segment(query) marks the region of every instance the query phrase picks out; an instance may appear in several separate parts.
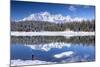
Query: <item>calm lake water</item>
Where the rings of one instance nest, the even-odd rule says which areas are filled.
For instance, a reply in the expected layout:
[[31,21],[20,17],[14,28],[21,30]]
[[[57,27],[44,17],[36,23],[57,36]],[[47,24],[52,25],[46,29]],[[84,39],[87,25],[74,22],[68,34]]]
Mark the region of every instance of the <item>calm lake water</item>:
[[[46,44],[38,45],[40,44],[33,45],[17,44],[11,44],[11,60],[15,60],[19,59],[24,60],[32,60],[32,55],[34,55],[34,59],[37,60],[45,61],[50,62],[62,63],[65,62],[74,62],[89,61],[94,61],[95,59],[95,47],[93,43],[93,45],[91,44],[81,44],[83,43],[78,44],[74,44],[68,43],[70,44],[66,43],[60,43],[60,45],[59,47],[59,43],[51,43],[51,45],[50,43],[48,47]],[[69,56],[68,53],[64,54],[64,52],[72,52],[71,53],[71,54],[69,53]]]

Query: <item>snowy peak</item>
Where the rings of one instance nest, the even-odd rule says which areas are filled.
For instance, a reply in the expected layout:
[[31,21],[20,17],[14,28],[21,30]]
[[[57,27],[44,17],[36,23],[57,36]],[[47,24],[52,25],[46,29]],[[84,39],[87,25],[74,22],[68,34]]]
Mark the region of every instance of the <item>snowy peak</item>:
[[29,16],[24,18],[18,21],[46,21],[56,23],[63,23],[67,22],[80,21],[87,20],[85,18],[81,18],[77,17],[73,18],[70,16],[64,16],[60,14],[52,14],[48,12],[42,12],[38,13],[34,13],[30,15]]

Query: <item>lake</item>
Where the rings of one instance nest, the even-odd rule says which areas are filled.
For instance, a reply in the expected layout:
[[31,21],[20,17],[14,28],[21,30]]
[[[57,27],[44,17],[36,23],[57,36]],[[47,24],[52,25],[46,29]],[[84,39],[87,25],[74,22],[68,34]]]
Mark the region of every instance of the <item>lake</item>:
[[87,62],[94,61],[95,59],[95,47],[94,45],[96,44],[92,43],[74,43],[58,42],[51,42],[51,43],[31,44],[27,44],[11,43],[11,63],[12,67],[14,65],[30,65],[43,64],[47,64],[62,63],[77,62],[82,62],[89,61]]

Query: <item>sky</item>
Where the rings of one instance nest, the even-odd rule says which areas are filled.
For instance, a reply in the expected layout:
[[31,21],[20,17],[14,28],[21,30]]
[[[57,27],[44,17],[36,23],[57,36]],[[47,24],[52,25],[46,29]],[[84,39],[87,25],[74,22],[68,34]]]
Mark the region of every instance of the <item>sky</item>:
[[28,16],[34,13],[47,12],[48,12],[52,14],[62,14],[64,16],[78,17],[83,18],[91,19],[95,19],[95,6],[83,5],[68,4],[59,4],[55,3],[57,4],[51,3],[47,3],[35,2],[31,2],[17,1],[11,1],[11,20],[13,21],[23,19],[23,18]]

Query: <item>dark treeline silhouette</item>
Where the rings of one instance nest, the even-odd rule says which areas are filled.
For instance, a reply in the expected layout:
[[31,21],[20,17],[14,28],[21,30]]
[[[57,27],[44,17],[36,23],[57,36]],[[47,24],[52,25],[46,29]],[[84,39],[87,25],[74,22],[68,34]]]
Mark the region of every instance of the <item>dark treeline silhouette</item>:
[[76,44],[74,43],[78,44],[76,43],[80,44],[78,43],[89,44],[95,44],[95,36],[77,36],[68,38],[61,36],[11,36],[11,43],[22,44],[32,44],[30,45],[34,44],[32,45],[36,44],[40,44],[51,43],[60,42],[61,43],[62,42],[67,43],[71,43]]
[[34,31],[63,31],[67,29],[75,31],[95,31],[95,20],[91,20],[93,21],[83,21],[79,22],[77,21],[71,22],[59,23],[59,24],[51,22],[37,21],[23,21],[15,22],[11,22],[11,31],[27,31],[25,32]]

